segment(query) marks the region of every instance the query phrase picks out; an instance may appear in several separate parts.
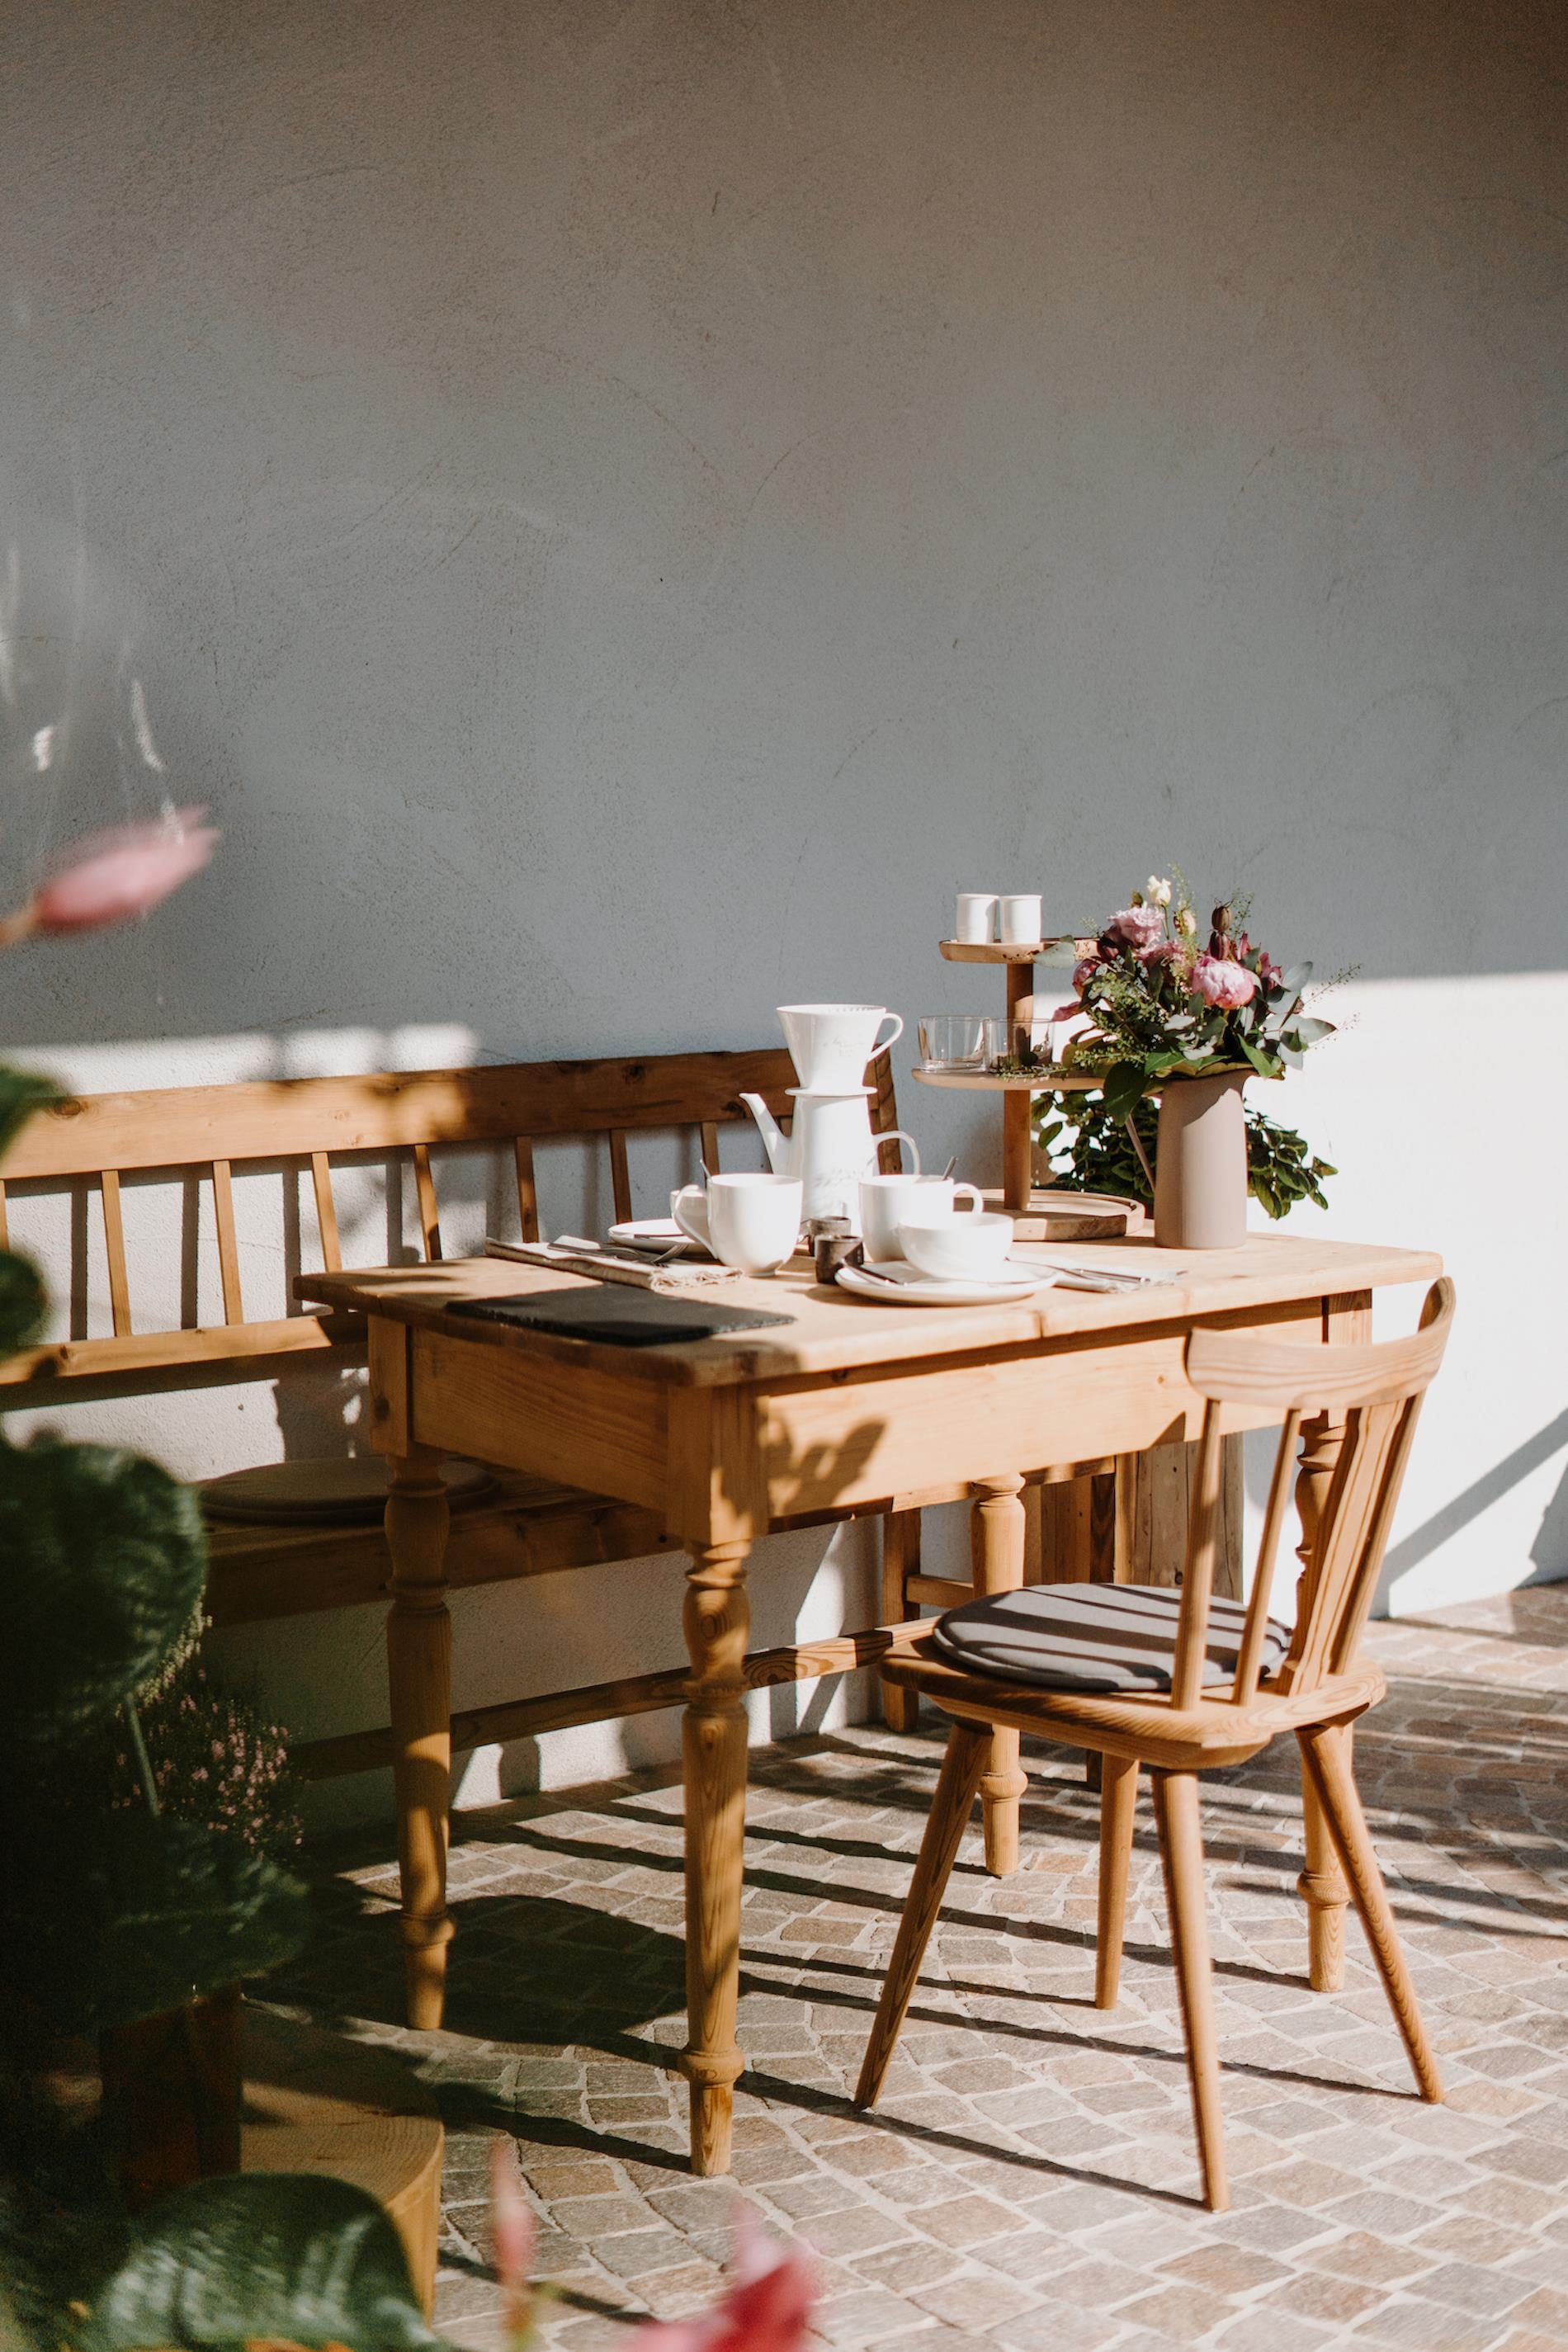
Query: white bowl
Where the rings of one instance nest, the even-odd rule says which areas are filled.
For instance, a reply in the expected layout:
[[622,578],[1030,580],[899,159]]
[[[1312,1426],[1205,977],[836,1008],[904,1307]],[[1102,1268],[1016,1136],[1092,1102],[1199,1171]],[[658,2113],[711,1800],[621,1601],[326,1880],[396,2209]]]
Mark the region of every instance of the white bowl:
[[897,1234],[906,1258],[921,1273],[936,1280],[1001,1280],[1016,1234],[1011,1216],[980,1212],[900,1222]]

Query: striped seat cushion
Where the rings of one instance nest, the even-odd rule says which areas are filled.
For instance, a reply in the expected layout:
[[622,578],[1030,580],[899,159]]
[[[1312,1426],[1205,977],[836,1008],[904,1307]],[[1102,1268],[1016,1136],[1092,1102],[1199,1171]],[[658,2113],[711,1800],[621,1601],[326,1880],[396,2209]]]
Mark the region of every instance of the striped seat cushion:
[[[1169,1691],[1181,1600],[1180,1591],[1148,1585],[1042,1584],[977,1599],[945,1613],[934,1625],[933,1644],[946,1661],[970,1672],[1051,1689],[1108,1695]],[[1233,1675],[1247,1614],[1243,1603],[1211,1599],[1204,1685],[1226,1684]],[[1265,1676],[1286,1657],[1290,1630],[1269,1620],[1259,1668]]]

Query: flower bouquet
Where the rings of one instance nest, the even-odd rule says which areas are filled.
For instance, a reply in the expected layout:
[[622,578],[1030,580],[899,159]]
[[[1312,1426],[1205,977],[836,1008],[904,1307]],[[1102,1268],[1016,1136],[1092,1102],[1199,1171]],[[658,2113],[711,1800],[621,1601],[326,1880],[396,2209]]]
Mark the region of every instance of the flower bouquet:
[[1276,1078],[1301,1062],[1308,1047],[1331,1033],[1333,1024],[1302,1012],[1302,993],[1313,969],[1309,962],[1284,969],[1236,925],[1245,912],[1221,904],[1213,910],[1205,945],[1184,882],[1155,877],[1110,919],[1072,974],[1077,1001],[1061,1008],[1057,1017],[1086,1013],[1089,1024],[1068,1041],[1062,1066],[1102,1076],[1106,1108],[1112,1117],[1126,1118],[1143,1095],[1180,1077],[1213,1077],[1225,1071]]
[[1241,928],[1247,908],[1215,907],[1205,940],[1184,879],[1154,877],[1107,924],[1073,971],[1074,998],[1052,1017],[1082,1019],[1058,1063],[1041,1068],[1047,1087],[1052,1071],[1079,1084],[1090,1077],[1100,1087],[1104,1119],[1124,1123],[1142,1160],[1136,1118],[1145,1095],[1161,1096],[1156,1170],[1151,1173],[1158,1241],[1175,1247],[1236,1246],[1243,1239],[1248,1188],[1248,1136],[1240,1091],[1249,1076],[1280,1077],[1334,1026],[1303,1012],[1303,993],[1312,965],[1281,966]]

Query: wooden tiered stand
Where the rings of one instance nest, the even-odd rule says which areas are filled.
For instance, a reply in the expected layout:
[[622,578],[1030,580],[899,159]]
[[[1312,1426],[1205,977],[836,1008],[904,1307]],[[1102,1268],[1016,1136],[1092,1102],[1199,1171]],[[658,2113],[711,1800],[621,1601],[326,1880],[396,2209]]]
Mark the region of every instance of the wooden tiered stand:
[[[1097,1079],[963,1072],[928,1071],[917,1066],[912,1076],[927,1086],[1000,1092],[1003,1097],[1003,1172],[1002,1206],[1017,1216],[1028,1214],[1033,1205],[1031,1099],[1033,1093],[1087,1087],[1100,1083]],[[973,943],[946,939],[940,942],[940,953],[949,962],[998,965],[1004,968],[1008,1051],[1028,1051],[1034,997],[1033,966],[1050,950],[1065,947],[1086,949],[1091,943],[1059,935],[1025,943]]]
[[[1172,1583],[1185,1528],[1195,1447],[1180,1443],[1157,1448],[1026,1487],[1025,1503],[1030,1517],[1030,1580],[1047,1572],[1071,1580],[1095,1578]],[[1020,1240],[1058,1242],[1096,1232],[1094,1222],[1073,1219],[1073,1194],[1033,1186],[1031,1097],[1094,1088],[1100,1078],[1058,1072],[1018,1076],[923,1069],[917,1066],[912,1076],[924,1086],[998,1093],[1003,1108],[1003,1181],[999,1205],[1016,1217]],[[940,954],[950,963],[1001,966],[1004,970],[1008,1053],[1026,1053],[1031,1043],[1035,965],[1054,950],[1071,948],[1086,955],[1094,942],[1074,935],[1058,935],[1023,943],[940,941]],[[1216,1594],[1238,1598],[1243,1509],[1241,1444],[1237,1437],[1225,1444]],[[902,1727],[905,1695],[888,1687],[889,1721]],[[922,1594],[918,1574],[907,1587],[911,1598],[938,1599],[936,1585]]]

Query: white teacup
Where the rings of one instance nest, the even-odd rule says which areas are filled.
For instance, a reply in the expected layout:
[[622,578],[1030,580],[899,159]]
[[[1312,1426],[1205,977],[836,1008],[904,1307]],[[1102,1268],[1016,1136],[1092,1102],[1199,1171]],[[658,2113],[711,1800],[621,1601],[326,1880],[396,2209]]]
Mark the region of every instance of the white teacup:
[[671,1213],[679,1229],[721,1262],[751,1276],[772,1275],[795,1254],[802,1220],[802,1180],[768,1173],[714,1174],[706,1189],[691,1184],[671,1194]]
[[939,1215],[918,1211],[900,1223],[899,1237],[903,1254],[918,1271],[932,1279],[958,1281],[997,1281],[1005,1278],[1005,1265],[1014,1243],[1015,1230],[1011,1216],[978,1211],[966,1215]]
[[905,1255],[898,1232],[901,1222],[953,1215],[957,1196],[966,1196],[977,1213],[984,1209],[983,1194],[975,1186],[936,1175],[901,1174],[862,1177],[859,1185],[860,1220],[865,1253],[870,1260],[896,1260]]
[[[902,1034],[902,1018],[880,1006],[834,1003],[785,1005],[776,1009],[804,1091],[837,1091],[861,1087],[868,1062],[875,1052],[895,1042]],[[890,1020],[894,1026],[886,1037],[879,1035],[884,1024]]]

